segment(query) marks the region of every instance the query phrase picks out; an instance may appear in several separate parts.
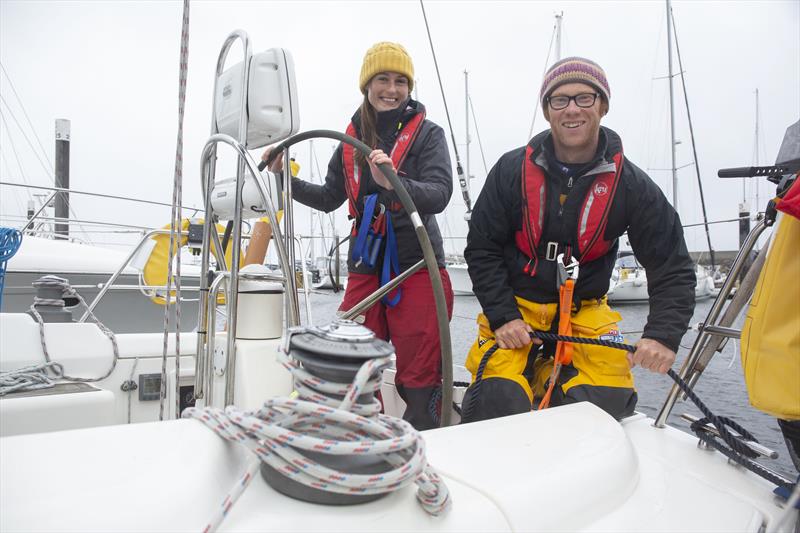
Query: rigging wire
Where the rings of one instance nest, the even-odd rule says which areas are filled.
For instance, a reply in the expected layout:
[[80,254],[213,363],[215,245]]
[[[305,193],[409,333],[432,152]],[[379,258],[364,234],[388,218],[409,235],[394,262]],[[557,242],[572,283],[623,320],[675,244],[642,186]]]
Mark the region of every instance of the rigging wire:
[[476,130],[476,134],[482,159],[485,174],[488,174],[488,170],[484,153],[482,142],[480,137],[479,130],[475,113],[472,101],[471,96],[468,97],[469,104],[474,126]]
[[34,155],[48,176],[52,176],[53,174],[52,166],[48,167],[37,152],[36,148],[30,140],[25,132],[23,127],[16,117],[11,107],[5,99],[4,99],[0,93],[0,102],[6,106],[7,111],[23,136],[29,147],[31,148]]
[[[5,119],[1,108],[0,111],[0,122],[3,126],[6,131],[8,138],[9,143],[20,171],[20,177],[22,178],[23,182],[28,183],[24,170],[14,143],[13,138],[9,129],[8,123]],[[30,193],[29,196],[30,199]]]
[[710,232],[708,226],[708,220],[701,177],[697,155],[695,139],[688,100],[685,78],[678,41],[677,31],[675,26],[674,13],[670,6],[670,11],[669,15],[672,21],[672,27],[675,40],[676,51],[678,60],[681,82],[683,90],[688,122],[695,167],[699,191],[706,236],[710,257],[712,271],[715,270],[715,254],[711,243]]
[[[50,166],[45,165],[38,153],[36,148],[30,140],[15,115],[7,101],[0,95],[0,103],[4,104],[34,155],[37,159],[48,177],[55,183],[55,174],[49,159],[45,153],[45,159]],[[3,119],[9,139],[13,148],[13,143],[10,130],[4,116],[0,109],[0,118],[4,118]],[[73,218],[77,218],[77,215],[71,203],[67,202],[68,209]],[[31,124],[31,129],[34,137],[41,147],[41,142]],[[27,184],[24,174],[20,164],[20,168],[23,180]],[[24,113],[24,107],[20,99],[19,103]],[[83,230],[82,226],[79,225],[82,232]],[[17,155],[15,149],[15,156]]]
[[[328,238],[325,233],[324,223],[326,216],[331,227],[331,233],[335,234],[336,230],[333,216],[331,212],[325,213],[319,210],[313,210],[316,212],[316,216],[320,229],[323,253],[327,255],[327,251],[330,247],[328,245]],[[313,164],[310,163],[312,183],[314,176],[314,170],[316,167],[317,175],[321,185],[324,185],[324,177],[321,172],[313,142],[309,143],[310,160],[313,160]],[[333,245],[336,245],[336,238],[333,236]],[[313,230],[312,233],[312,239],[313,237]]]
[[[6,175],[11,175],[11,170],[8,163],[7,157],[5,157],[4,153],[0,149],[0,159],[5,170]],[[12,196],[19,212],[26,212],[26,209],[21,205],[19,195],[13,194]],[[28,201],[33,201],[30,192],[31,191],[25,191],[28,197]]]
[[465,220],[470,220],[472,208],[469,192],[469,185],[464,173],[458,151],[455,137],[444,91],[434,47],[427,18],[425,11],[423,0],[419,1],[423,16],[436,71],[444,106],[452,141],[452,145],[456,160],[456,166],[458,178],[463,200],[466,208],[466,212],[464,216]]
[[41,151],[49,165],[51,174],[54,172],[53,165],[49,158],[45,149],[35,129],[23,103],[16,90],[10,76],[2,64],[0,62],[0,69],[5,75],[11,88],[13,93],[16,98],[18,103],[37,142]]
[[[338,235],[335,218],[335,211],[324,213],[318,210],[318,214],[320,218],[320,226],[322,230],[323,238],[323,249],[331,249],[327,247],[327,242],[325,239],[323,223],[324,217],[327,217],[331,229],[333,240],[334,241],[332,246],[338,247],[337,241]],[[317,155],[317,151],[314,147],[312,142],[310,149],[314,167],[316,168],[317,174],[320,180],[320,184],[324,184],[324,180],[319,163]]]
[[[654,110],[653,102],[655,98],[655,85],[652,81],[658,79],[656,73],[658,66],[658,52],[661,46],[661,41],[663,33],[663,12],[659,11],[659,19],[657,24],[658,32],[652,52],[652,68],[650,72],[650,88],[646,110]],[[654,146],[660,146],[661,143],[652,142],[652,132],[657,131],[662,131],[662,128],[653,128],[654,113],[649,112],[644,114],[645,118],[644,131],[641,137],[645,139],[645,161],[649,163],[654,160]],[[648,167],[646,169],[649,173],[652,169]]]
[[[548,51],[544,67],[540,80],[543,80],[546,72],[549,65],[550,57],[555,37],[557,30],[557,21],[553,27],[553,31],[551,35],[550,43],[548,47]],[[540,107],[540,103],[537,98],[531,125],[529,130],[528,139],[532,139],[535,123],[535,121]]]

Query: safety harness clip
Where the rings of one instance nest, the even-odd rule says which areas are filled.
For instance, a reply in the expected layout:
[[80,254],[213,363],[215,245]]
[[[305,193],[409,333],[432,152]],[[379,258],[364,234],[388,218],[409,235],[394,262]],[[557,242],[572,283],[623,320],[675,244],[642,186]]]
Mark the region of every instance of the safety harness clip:
[[565,263],[565,256],[563,253],[558,255],[557,260],[557,270],[558,286],[560,287],[565,284],[568,279],[577,280],[579,272],[579,263],[574,257],[570,256],[569,259],[569,264]]

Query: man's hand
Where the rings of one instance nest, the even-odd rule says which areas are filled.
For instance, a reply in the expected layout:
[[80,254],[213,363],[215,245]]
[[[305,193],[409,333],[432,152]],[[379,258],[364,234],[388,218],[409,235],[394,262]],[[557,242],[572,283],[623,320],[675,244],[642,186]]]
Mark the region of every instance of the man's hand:
[[[269,166],[269,170],[274,173],[283,171],[283,153],[280,153],[275,159]],[[268,147],[263,153],[261,157],[261,161],[266,161],[273,149],[273,147]]]
[[500,348],[505,349],[512,349],[521,348],[528,345],[533,340],[534,344],[540,344],[543,342],[539,339],[531,339],[530,336],[532,329],[527,323],[520,319],[515,319],[505,324],[494,331],[496,341]]
[[389,164],[394,171],[397,172],[390,157],[385,154],[382,150],[376,149],[370,153],[368,160],[372,175],[377,184],[387,190],[393,190],[393,187],[390,181],[386,178],[377,165],[382,164]]
[[670,369],[676,358],[676,354],[671,350],[656,340],[644,338],[636,343],[636,350],[633,354],[629,352],[627,355],[628,361],[632,368],[638,365],[651,371],[664,374]]

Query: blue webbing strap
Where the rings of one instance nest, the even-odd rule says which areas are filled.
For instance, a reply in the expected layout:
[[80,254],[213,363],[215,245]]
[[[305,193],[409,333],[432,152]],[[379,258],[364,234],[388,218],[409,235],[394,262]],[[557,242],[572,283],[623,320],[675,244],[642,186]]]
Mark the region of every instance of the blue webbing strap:
[[4,227],[0,227],[0,310],[2,307],[2,299],[7,262],[15,255],[21,246],[22,238],[22,234],[18,229]]
[[[386,247],[380,281],[381,286],[386,285],[392,278],[392,272],[395,276],[400,274],[399,262],[396,239],[388,209],[386,213]],[[390,298],[388,294],[382,298],[382,302],[389,307],[395,307],[401,298],[401,288],[397,287],[394,297]]]
[[364,203],[364,210],[361,221],[355,244],[353,248],[351,257],[353,262],[358,266],[363,262],[369,267],[375,266],[370,263],[370,248],[367,242],[367,238],[369,234],[373,216],[377,202],[377,193],[365,196]]

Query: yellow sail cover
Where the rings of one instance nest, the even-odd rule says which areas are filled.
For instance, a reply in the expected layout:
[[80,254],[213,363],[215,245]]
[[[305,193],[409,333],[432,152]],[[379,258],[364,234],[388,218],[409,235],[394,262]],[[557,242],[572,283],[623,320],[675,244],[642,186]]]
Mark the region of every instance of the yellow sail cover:
[[800,420],[800,249],[800,221],[793,216],[782,214],[778,222],[771,246],[754,292],[742,332],[741,353],[745,378],[751,405],[769,414],[785,420]]

